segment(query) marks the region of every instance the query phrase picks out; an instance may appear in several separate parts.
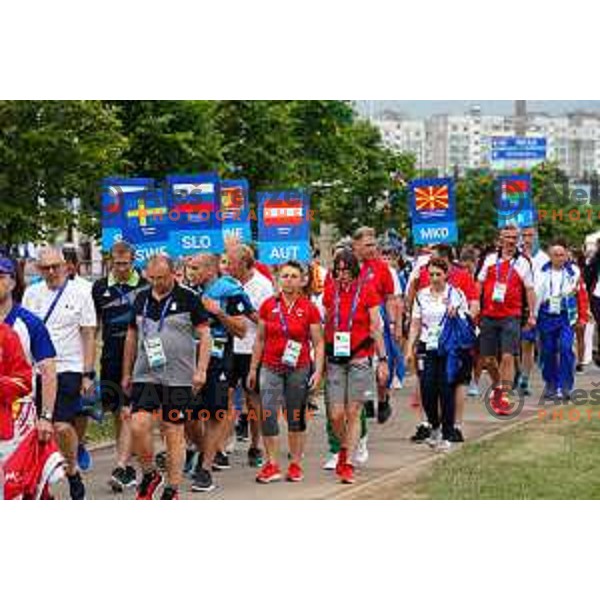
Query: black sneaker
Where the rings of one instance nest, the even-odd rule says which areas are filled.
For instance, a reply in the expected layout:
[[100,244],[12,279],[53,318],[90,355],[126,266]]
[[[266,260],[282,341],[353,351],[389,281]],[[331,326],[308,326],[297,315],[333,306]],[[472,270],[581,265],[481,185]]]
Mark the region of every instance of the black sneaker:
[[191,486],[191,490],[195,492],[208,492],[214,490],[215,486],[212,480],[211,473],[206,469],[200,467],[196,472]]
[[167,460],[166,451],[162,451],[158,453],[157,453],[155,457],[155,463],[158,469],[162,471],[166,471],[167,465]]
[[364,403],[364,408],[366,415],[367,418],[371,419],[375,418],[375,409],[373,400],[369,400]]
[[579,373],[583,373],[584,371],[584,365],[580,363],[581,364],[577,364],[576,368],[576,372]]
[[178,491],[176,488],[169,486],[165,486],[165,487],[162,494],[160,499],[163,500],[179,500],[179,496]]
[[463,443],[464,441],[464,437],[461,428],[457,427],[454,427],[454,429],[450,437],[449,441],[453,443]]
[[387,422],[391,416],[392,412],[391,405],[388,398],[384,401],[378,402],[377,415],[377,420],[379,424],[383,424]]
[[252,447],[248,451],[248,463],[250,467],[260,468],[263,464],[263,454],[261,449]]
[[237,424],[236,425],[236,435],[237,441],[243,442],[248,441],[249,437],[249,432],[248,415],[244,413],[241,414]]
[[113,470],[110,483],[114,492],[122,492],[125,488],[134,487],[136,484],[136,470],[131,466],[127,466],[126,468],[118,467]]
[[85,487],[82,480],[79,472],[74,475],[67,475],[70,493],[71,500],[85,500]]
[[227,470],[231,468],[230,462],[229,461],[229,457],[223,452],[217,452],[214,457],[213,461],[212,468],[215,471]]
[[418,425],[415,433],[410,439],[410,441],[418,444],[423,443],[430,438],[431,434],[431,427],[423,423]]

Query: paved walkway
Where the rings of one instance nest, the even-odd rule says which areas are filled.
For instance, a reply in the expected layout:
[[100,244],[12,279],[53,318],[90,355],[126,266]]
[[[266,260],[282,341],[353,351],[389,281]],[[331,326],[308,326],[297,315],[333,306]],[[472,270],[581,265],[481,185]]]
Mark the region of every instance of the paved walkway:
[[[231,458],[233,468],[228,471],[213,474],[218,489],[209,493],[192,493],[185,484],[181,492],[182,498],[199,500],[220,499],[322,499],[329,498],[374,497],[374,491],[392,478],[398,479],[404,471],[412,477],[431,461],[434,452],[426,445],[414,445],[409,440],[418,421],[418,415],[410,405],[410,395],[414,388],[414,380],[409,378],[404,389],[395,391],[393,400],[394,416],[384,425],[369,421],[369,444],[370,458],[367,466],[357,471],[357,482],[352,486],[344,485],[337,482],[334,474],[321,469],[327,451],[323,406],[309,425],[305,464],[305,480],[301,483],[279,482],[267,485],[260,485],[254,482],[255,469],[248,467],[246,461],[247,444],[238,444]],[[541,387],[540,376],[537,372],[534,377],[534,394],[526,402],[521,413],[517,419],[502,421],[490,415],[480,398],[468,398],[464,430],[467,443],[491,434],[537,413]],[[93,451],[94,465],[92,471],[84,475],[89,499],[132,499],[135,495],[133,489],[121,494],[114,494],[107,484],[113,467],[114,453],[113,447]],[[600,381],[600,369],[589,366],[585,374],[578,376],[576,386],[583,389],[592,389],[592,381]],[[60,484],[60,497],[66,494],[66,484]],[[281,463],[287,465],[284,452]]]

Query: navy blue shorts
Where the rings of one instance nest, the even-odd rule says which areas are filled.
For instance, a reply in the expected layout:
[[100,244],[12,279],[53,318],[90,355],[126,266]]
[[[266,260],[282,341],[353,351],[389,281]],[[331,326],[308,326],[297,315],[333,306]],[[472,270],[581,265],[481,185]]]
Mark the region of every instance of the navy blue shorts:
[[[77,415],[81,414],[82,408],[81,395],[82,373],[68,372],[57,374],[57,394],[53,418],[54,422],[72,422]],[[39,415],[42,407],[42,397],[41,393],[42,389],[41,377],[38,376],[36,384],[36,408]]]

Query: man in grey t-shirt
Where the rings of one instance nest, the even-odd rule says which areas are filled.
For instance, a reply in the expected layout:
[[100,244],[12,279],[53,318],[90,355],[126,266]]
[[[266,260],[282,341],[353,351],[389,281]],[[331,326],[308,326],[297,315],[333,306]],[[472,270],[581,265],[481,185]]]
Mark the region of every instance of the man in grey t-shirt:
[[[202,388],[206,381],[206,371],[210,355],[211,340],[207,314],[196,292],[176,283],[173,263],[167,256],[157,256],[148,261],[147,276],[152,289],[141,291],[136,298],[126,340],[123,364],[123,388],[131,399],[133,449],[140,462],[144,475],[137,494],[138,499],[152,499],[163,479],[155,466],[152,439],[153,416],[160,414],[165,428],[168,482],[161,499],[177,499],[181,482],[185,451],[184,422],[196,417],[196,408],[193,404],[194,394]],[[196,360],[197,337],[200,342]]]

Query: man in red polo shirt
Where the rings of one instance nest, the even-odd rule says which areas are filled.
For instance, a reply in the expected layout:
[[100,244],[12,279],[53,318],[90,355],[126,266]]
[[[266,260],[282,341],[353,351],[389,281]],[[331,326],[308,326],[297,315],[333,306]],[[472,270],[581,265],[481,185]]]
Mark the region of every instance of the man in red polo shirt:
[[516,225],[508,225],[501,231],[499,252],[490,254],[485,260],[479,273],[478,280],[482,286],[482,312],[480,342],[480,350],[485,365],[492,380],[494,388],[491,406],[496,413],[502,415],[510,414],[510,406],[507,395],[512,388],[514,377],[515,356],[519,355],[521,332],[521,321],[524,309],[523,302],[523,289],[525,291],[529,314],[526,326],[528,329],[535,326],[535,296],[533,286],[533,271],[530,262],[517,251],[519,231]]

